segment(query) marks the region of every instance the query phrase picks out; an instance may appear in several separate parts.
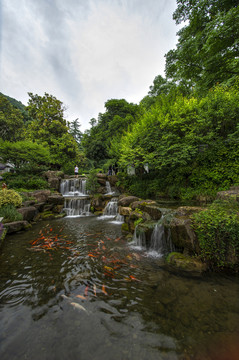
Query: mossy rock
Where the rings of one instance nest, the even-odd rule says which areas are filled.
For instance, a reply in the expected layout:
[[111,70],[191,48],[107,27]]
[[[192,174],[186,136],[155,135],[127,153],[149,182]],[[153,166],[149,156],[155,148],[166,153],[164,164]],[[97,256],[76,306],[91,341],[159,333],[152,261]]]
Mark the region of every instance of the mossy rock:
[[123,223],[121,227],[121,230],[124,232],[129,232],[130,231],[129,226],[127,223]]
[[207,265],[203,263],[202,263],[200,259],[184,255],[185,254],[175,252],[171,252],[168,256],[166,260],[169,264],[176,268],[184,271],[194,273],[192,272],[201,273],[207,270]]

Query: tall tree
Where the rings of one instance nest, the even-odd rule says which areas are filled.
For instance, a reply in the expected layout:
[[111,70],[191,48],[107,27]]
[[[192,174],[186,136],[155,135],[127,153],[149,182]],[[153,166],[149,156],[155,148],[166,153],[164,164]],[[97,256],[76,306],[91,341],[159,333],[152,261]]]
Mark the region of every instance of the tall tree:
[[59,166],[68,162],[75,162],[78,152],[77,144],[73,136],[69,133],[69,129],[64,118],[64,111],[65,109],[62,102],[53,96],[46,93],[42,96],[36,95],[29,93],[30,98],[27,109],[30,115],[34,119],[28,126],[27,133],[30,140],[49,146],[51,157],[51,162]]
[[195,86],[201,90],[207,89],[219,82],[219,83],[233,79],[239,74],[239,11],[238,0],[177,0],[178,7],[174,13],[173,17],[177,24],[187,21],[187,25],[180,29],[178,33],[179,38],[176,50],[170,50],[166,55],[166,76],[177,81],[183,79],[191,82],[191,85]]

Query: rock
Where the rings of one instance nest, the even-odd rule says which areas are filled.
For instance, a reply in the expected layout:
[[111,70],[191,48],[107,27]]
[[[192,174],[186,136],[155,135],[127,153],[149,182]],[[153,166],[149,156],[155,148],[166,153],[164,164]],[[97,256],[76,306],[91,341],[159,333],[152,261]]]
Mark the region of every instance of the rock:
[[141,200],[137,197],[133,196],[127,196],[122,198],[118,201],[118,205],[121,206],[126,207],[130,205],[132,203],[136,201]]
[[38,212],[38,211],[35,206],[31,206],[27,207],[23,207],[19,209],[16,210],[21,214],[22,214],[23,218],[23,220],[25,220],[29,222],[30,221],[34,220],[34,219],[36,216]]
[[48,197],[48,202],[49,204],[58,205],[64,205],[64,197],[61,195],[52,195]]
[[16,232],[23,230],[26,230],[30,228],[31,226],[27,221],[21,220],[23,221],[17,221],[9,223],[5,223],[4,225],[6,229],[7,227],[7,234],[13,233]]
[[218,192],[216,198],[222,200],[234,199],[236,200],[239,195],[239,189],[238,191],[237,187],[233,187],[229,190],[223,191]]
[[178,217],[174,217],[171,221],[169,225],[165,225],[166,227],[170,229],[172,242],[176,247],[181,249],[186,253],[192,254],[197,253],[201,252],[200,251],[196,235],[191,226],[192,222],[189,218]]
[[118,181],[118,179],[116,175],[110,175],[106,178],[108,178],[108,180],[112,186],[115,186]]
[[48,179],[48,181],[49,187],[58,191],[60,187],[60,179],[58,178],[52,178]]
[[184,254],[174,252],[169,254],[167,258],[167,262],[177,268],[187,272],[194,272],[201,273],[207,270],[207,266],[206,264],[201,262],[199,259],[183,255]]
[[40,212],[42,212],[44,208],[45,204],[45,202],[40,202],[38,203],[37,203],[33,206]]
[[48,180],[52,178],[64,178],[64,173],[61,171],[53,171],[49,170],[47,171],[43,174],[46,178]]
[[47,201],[49,196],[51,195],[51,191],[49,190],[37,190],[33,192],[32,191],[31,196],[32,196],[39,202],[45,202]]
[[200,207],[180,206],[182,207],[179,207],[176,211],[176,215],[181,216],[189,216],[193,214],[194,213],[200,212],[201,211],[206,210],[206,208]]
[[36,202],[35,200],[28,200],[30,201],[25,201],[22,205],[23,207],[34,206],[35,206]]
[[101,195],[97,197],[94,197],[91,201],[91,205],[94,209],[94,211],[102,211],[105,207],[107,203],[111,197],[106,196],[102,195]]
[[118,209],[119,214],[125,216],[129,216],[131,214],[132,210],[130,207],[127,207],[119,206]]
[[140,200],[142,201],[137,201],[132,203],[131,205],[132,209],[138,209],[143,211],[150,215],[150,218],[153,220],[158,220],[161,218],[162,214],[162,213],[156,202],[152,200]]

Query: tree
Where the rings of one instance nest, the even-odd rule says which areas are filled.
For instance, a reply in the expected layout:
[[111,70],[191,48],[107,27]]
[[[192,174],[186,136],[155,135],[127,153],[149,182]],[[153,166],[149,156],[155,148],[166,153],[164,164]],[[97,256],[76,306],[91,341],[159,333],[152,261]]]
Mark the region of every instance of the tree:
[[0,155],[3,161],[13,163],[18,170],[22,166],[26,164],[36,165],[48,165],[50,161],[50,156],[49,149],[45,146],[29,141],[19,141],[14,143],[7,141],[0,141]]
[[27,109],[30,115],[34,120],[28,125],[27,132],[28,138],[33,141],[49,147],[51,158],[51,163],[56,165],[57,167],[61,166],[67,162],[75,162],[78,154],[78,149],[77,144],[73,136],[69,132],[70,130],[64,118],[64,111],[65,109],[62,102],[57,99],[53,96],[46,93],[43,97],[29,93],[30,98]]
[[73,137],[76,141],[80,149],[81,147],[81,142],[83,134],[79,129],[81,125],[79,124],[79,120],[78,118],[76,119],[70,123],[69,124],[69,132]]
[[83,136],[82,143],[84,149],[87,157],[97,163],[100,161],[103,161],[113,156],[114,156],[110,150],[111,144],[114,138],[119,139],[132,123],[136,121],[139,111],[139,106],[128,102],[124,99],[109,99],[105,104],[106,112],[99,114],[97,123],[91,119],[92,126],[90,130],[86,131]]
[[4,95],[0,95],[0,136],[3,140],[10,141],[16,141],[24,138],[24,126],[23,117],[20,111],[13,107]]
[[166,55],[166,76],[177,81],[185,80],[191,82],[190,85],[194,86],[201,91],[211,88],[215,84],[235,79],[239,72],[239,29],[238,25],[239,21],[239,8],[237,0],[177,0],[178,7],[172,16],[177,24],[187,21],[189,23],[178,31],[179,38],[176,50],[170,50]]

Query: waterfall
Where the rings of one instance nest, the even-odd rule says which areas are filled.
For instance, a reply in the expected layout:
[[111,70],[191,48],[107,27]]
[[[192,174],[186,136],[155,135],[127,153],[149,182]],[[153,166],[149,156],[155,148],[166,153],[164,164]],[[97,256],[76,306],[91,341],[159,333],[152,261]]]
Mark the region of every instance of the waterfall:
[[62,209],[66,212],[67,216],[72,216],[70,217],[79,216],[87,216],[91,215],[90,210],[90,199],[82,198],[84,199],[76,198],[66,198],[65,200],[64,209]]
[[66,180],[62,180],[60,186],[60,191],[63,196],[85,196],[87,195],[86,186],[86,179],[64,179]]
[[103,212],[103,216],[116,216],[118,211],[118,199],[116,198],[112,198],[107,204]]
[[110,222],[112,223],[121,224],[124,222],[124,216],[120,215],[118,212],[118,198],[112,198],[107,204],[105,208],[104,207],[103,215],[99,216],[98,219],[101,220],[112,218],[114,218],[114,220]]
[[113,194],[110,183],[109,181],[106,181],[106,194],[108,195],[112,195]]
[[165,232],[165,228],[163,224],[163,215],[160,220],[155,226],[150,239],[149,250],[148,254],[152,256],[162,256],[173,251],[175,251],[175,248],[171,240],[171,233],[169,228],[167,232]]
[[130,243],[131,247],[136,248],[142,250],[142,249],[146,249],[146,237],[144,231],[140,231],[137,224],[137,226],[135,228],[133,236],[132,242]]

